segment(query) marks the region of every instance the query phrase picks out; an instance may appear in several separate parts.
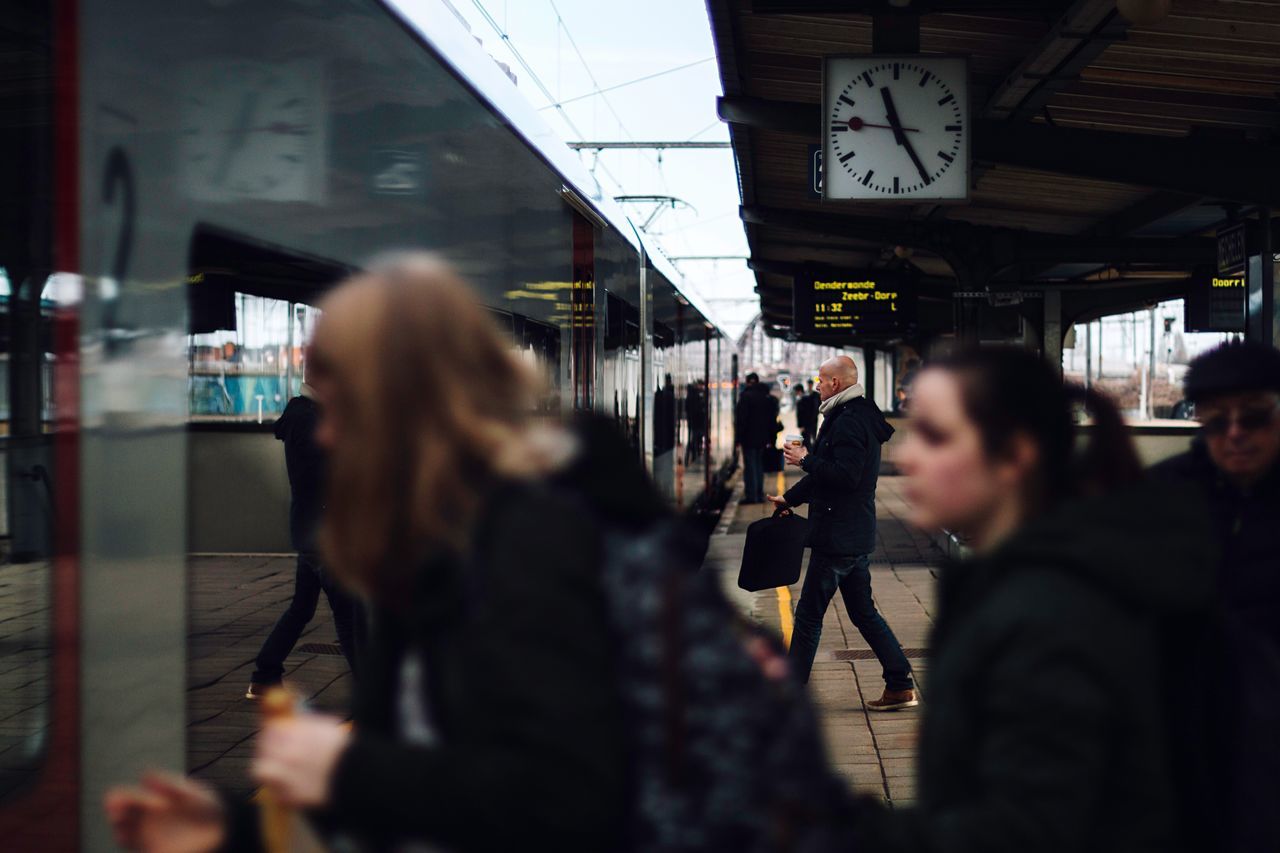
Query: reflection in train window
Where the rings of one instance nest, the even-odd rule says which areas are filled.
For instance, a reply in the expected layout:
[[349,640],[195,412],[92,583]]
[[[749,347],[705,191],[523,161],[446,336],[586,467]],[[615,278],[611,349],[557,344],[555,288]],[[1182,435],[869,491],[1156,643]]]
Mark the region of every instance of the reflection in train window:
[[0,537],[3,558],[0,562],[0,800],[32,783],[43,759],[49,723],[50,673],[50,600],[53,490],[52,427],[52,335],[53,303],[49,296],[48,276],[39,270],[0,266],[0,338],[3,342],[0,382],[0,448],[6,471],[0,495],[3,528]]
[[220,421],[262,423],[274,420],[283,410],[289,399],[299,393],[305,374],[305,348],[320,312],[310,305],[240,293],[234,295],[234,316],[225,329],[189,335],[189,410],[192,421]]

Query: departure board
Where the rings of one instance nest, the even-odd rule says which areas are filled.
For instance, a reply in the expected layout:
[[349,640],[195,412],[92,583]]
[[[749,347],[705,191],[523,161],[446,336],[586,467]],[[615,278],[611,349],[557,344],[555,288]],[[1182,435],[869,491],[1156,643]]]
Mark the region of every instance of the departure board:
[[1210,278],[1209,299],[1209,315],[1208,326],[1215,331],[1244,331],[1246,298],[1246,275],[1242,270],[1224,275],[1215,275]]
[[906,282],[899,276],[888,274],[861,274],[851,275],[829,274],[797,276],[794,283],[794,330],[799,336],[824,337],[841,337],[853,335],[883,335],[904,332],[915,320],[915,299]]
[[1193,277],[1188,288],[1185,302],[1184,329],[1188,332],[1235,332],[1246,331],[1246,306],[1248,290],[1248,277],[1244,269],[1223,273],[1203,271]]

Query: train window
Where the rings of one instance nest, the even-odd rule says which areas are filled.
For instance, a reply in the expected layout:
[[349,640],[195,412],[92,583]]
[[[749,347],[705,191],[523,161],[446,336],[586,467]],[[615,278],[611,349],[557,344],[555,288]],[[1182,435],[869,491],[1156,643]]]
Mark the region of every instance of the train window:
[[189,414],[193,421],[216,421],[260,423],[275,419],[283,410],[288,400],[299,393],[304,375],[304,344],[308,340],[320,313],[318,309],[307,305],[245,294],[235,293],[233,321],[228,328],[189,336]]
[[190,322],[188,345],[189,367],[189,418],[194,422],[265,423],[276,419],[290,398],[299,394],[305,371],[304,348],[321,313],[313,305],[327,289],[354,270],[347,265],[271,245],[203,224],[197,228],[191,242],[188,283]]

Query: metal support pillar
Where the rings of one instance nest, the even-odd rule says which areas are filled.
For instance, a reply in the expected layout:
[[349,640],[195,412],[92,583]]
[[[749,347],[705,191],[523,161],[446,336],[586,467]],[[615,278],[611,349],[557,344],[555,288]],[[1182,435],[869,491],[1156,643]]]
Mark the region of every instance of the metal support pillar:
[[1276,297],[1276,290],[1274,252],[1270,209],[1264,206],[1259,211],[1260,229],[1260,267],[1262,286],[1262,304],[1261,308],[1262,320],[1262,340],[1273,346],[1280,346],[1280,318],[1277,314],[1277,306],[1280,302]]
[[920,20],[918,15],[895,13],[873,15],[872,54],[912,54],[920,52]]
[[868,400],[875,401],[876,387],[876,350],[872,348],[868,347],[864,349],[864,360],[866,376],[861,377],[865,395]]
[[1093,337],[1092,333],[1093,323],[1088,321],[1085,325],[1085,342],[1086,354],[1085,377],[1085,384],[1086,390],[1092,386],[1093,376]]
[[1041,347],[1042,355],[1060,378],[1062,374],[1063,348],[1063,319],[1061,290],[1045,289],[1043,296],[1043,305],[1044,317]]
[[1152,306],[1149,313],[1150,329],[1150,343],[1148,373],[1148,404],[1147,417],[1154,420],[1154,411],[1155,381],[1157,363],[1156,352],[1156,346],[1157,336],[1156,332],[1157,314],[1156,307]]

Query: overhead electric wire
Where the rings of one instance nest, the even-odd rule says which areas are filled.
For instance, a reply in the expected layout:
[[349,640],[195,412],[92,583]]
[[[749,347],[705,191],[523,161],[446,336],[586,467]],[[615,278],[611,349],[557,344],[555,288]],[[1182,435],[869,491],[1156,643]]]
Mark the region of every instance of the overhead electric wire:
[[715,57],[708,57],[696,61],[640,77],[632,80],[607,87],[601,88],[550,104],[539,109],[544,110],[569,104],[604,94],[694,67],[713,61]]
[[[498,23],[488,11],[481,0],[473,0],[473,3],[484,19],[503,41],[511,54],[529,76],[535,85],[548,101],[555,105],[556,99],[516,47],[505,30]],[[578,138],[584,138],[582,132],[563,110],[558,107],[561,117]],[[600,167],[615,185],[620,189],[622,183],[601,163]]]
[[[557,19],[557,25],[563,32],[574,51],[577,55],[591,83],[598,90],[602,89],[583,54],[568,28],[554,0],[547,0]],[[634,141],[635,137],[631,133],[607,96],[601,95],[601,99],[617,122],[620,129],[628,139]],[[664,189],[666,189],[665,175],[661,175],[661,165],[646,153],[645,158],[658,170],[663,181]]]

